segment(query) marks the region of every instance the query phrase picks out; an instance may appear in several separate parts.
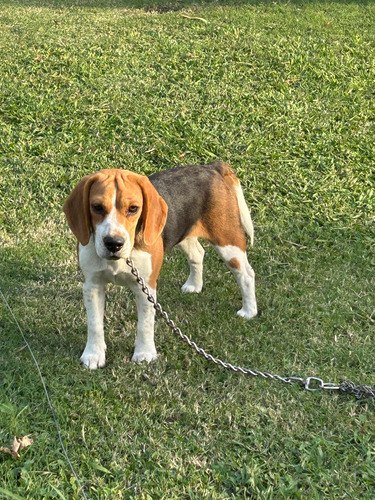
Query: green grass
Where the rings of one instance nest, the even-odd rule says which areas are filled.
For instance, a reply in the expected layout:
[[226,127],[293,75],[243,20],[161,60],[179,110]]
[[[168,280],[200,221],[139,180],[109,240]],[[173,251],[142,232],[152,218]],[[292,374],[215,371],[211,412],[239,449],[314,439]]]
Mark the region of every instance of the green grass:
[[[0,148],[0,283],[34,350],[56,410],[68,452],[90,499],[152,498],[181,499],[375,498],[374,403],[329,393],[310,393],[278,383],[227,373],[193,354],[159,322],[155,331],[159,360],[147,366],[130,363],[136,327],[135,303],[127,291],[110,287],[106,314],[107,368],[90,373],[78,364],[85,342],[85,317],[74,243],[61,211],[63,201],[82,175],[103,168],[122,167],[147,174],[179,164],[205,162],[219,157],[233,165],[240,178],[254,219],[256,242],[248,257],[256,272],[260,317],[248,322],[235,317],[241,300],[232,276],[209,248],[205,264],[205,289],[200,296],[183,295],[178,288],[186,280],[187,266],[180,252],[168,254],[159,283],[159,300],[184,331],[211,353],[238,364],[283,375],[320,376],[326,381],[338,382],[344,379],[375,385],[374,370],[374,170],[375,6],[372,2],[350,1],[235,2],[80,1],[0,1]],[[62,453],[36,369],[4,305],[0,303],[0,446],[9,445],[13,436],[32,433],[36,442],[16,461],[0,455],[0,494],[7,498],[78,498],[78,489]]]

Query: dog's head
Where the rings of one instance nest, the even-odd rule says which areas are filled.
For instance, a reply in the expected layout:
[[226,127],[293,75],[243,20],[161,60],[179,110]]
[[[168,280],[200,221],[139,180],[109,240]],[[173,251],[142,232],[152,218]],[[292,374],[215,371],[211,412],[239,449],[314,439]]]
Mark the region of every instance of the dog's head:
[[156,190],[147,177],[124,170],[108,169],[84,177],[68,197],[63,207],[70,228],[82,245],[87,245],[92,234],[94,235],[96,251],[99,257],[107,259],[127,258],[130,254],[136,238],[147,246],[152,245],[161,234],[166,222],[168,208],[166,203]]

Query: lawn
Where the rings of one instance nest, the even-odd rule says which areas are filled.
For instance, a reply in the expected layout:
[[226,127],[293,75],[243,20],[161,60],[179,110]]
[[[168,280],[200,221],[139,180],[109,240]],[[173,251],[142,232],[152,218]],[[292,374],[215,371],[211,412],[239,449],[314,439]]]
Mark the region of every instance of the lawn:
[[[318,376],[331,383],[347,379],[375,386],[374,300],[375,226],[374,122],[375,116],[375,4],[369,1],[160,1],[1,0],[0,11],[0,286],[22,327],[40,365],[57,416],[65,446],[87,496],[92,499],[226,499],[335,498],[371,499],[375,497],[375,403],[332,392],[310,392],[278,382],[240,376],[217,367],[195,354],[158,320],[155,338],[160,357],[150,365],[130,363],[137,321],[133,297],[123,289],[109,287],[106,315],[107,368],[91,372],[78,364],[85,343],[86,327],[74,238],[67,226],[60,207],[81,176],[103,168],[121,167],[147,174],[179,164],[204,163],[218,158],[231,163],[240,179],[255,225],[255,245],[247,251],[256,275],[259,316],[249,322],[236,316],[241,300],[235,281],[212,249],[206,246],[204,291],[199,295],[181,294],[180,287],[187,277],[187,264],[181,252],[167,254],[158,285],[158,299],[183,331],[208,351],[226,361],[282,375]],[[0,498],[13,499],[79,498],[79,488],[64,457],[36,367],[7,309],[0,299],[0,446],[9,446],[14,436],[33,435],[34,443],[16,459],[0,454]]]

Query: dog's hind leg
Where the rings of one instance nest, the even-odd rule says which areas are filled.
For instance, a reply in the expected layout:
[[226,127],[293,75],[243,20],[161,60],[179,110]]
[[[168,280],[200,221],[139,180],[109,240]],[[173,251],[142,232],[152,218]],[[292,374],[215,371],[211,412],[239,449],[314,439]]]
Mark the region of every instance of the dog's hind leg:
[[215,245],[214,247],[219,255],[233,274],[240,288],[242,296],[242,308],[236,313],[240,316],[248,319],[257,315],[257,306],[255,294],[255,274],[248,261],[246,253],[236,246],[230,245],[221,246]]
[[186,237],[183,241],[179,243],[178,247],[184,252],[188,260],[190,269],[190,273],[187,281],[182,287],[182,292],[194,292],[198,293],[202,290],[203,282],[203,261],[205,252],[203,248],[199,242],[197,237]]

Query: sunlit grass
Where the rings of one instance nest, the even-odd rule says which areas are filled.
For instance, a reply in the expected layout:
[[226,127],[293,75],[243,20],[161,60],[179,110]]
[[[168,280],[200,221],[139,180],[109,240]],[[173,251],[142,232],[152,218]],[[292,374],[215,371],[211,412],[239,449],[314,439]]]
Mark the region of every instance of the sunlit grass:
[[[52,2],[33,0],[1,3],[0,59],[0,283],[34,350],[51,395],[70,456],[90,498],[221,498],[372,498],[375,485],[373,404],[334,394],[308,393],[277,383],[227,373],[193,354],[159,322],[155,331],[159,360],[147,366],[130,364],[136,325],[135,305],[129,292],[110,287],[106,314],[107,368],[91,373],[78,364],[84,346],[86,325],[74,241],[61,212],[62,202],[82,175],[102,168],[121,167],[147,174],[179,164],[208,162],[217,157],[231,163],[240,178],[254,219],[256,242],[248,257],[256,272],[260,317],[247,322],[235,316],[241,299],[233,278],[211,249],[207,248],[204,292],[199,296],[182,294],[179,288],[186,278],[187,265],[181,253],[168,254],[159,283],[158,298],[182,330],[213,354],[238,364],[282,375],[319,376],[334,383],[346,379],[374,385],[374,105],[375,7],[370,2],[172,2]],[[0,446],[8,446],[13,436],[33,433],[35,441],[17,462],[0,455],[0,488],[23,498],[75,498],[79,492],[63,456],[35,367],[5,307],[0,304]]]

